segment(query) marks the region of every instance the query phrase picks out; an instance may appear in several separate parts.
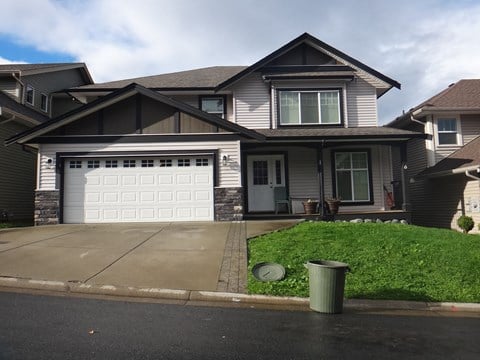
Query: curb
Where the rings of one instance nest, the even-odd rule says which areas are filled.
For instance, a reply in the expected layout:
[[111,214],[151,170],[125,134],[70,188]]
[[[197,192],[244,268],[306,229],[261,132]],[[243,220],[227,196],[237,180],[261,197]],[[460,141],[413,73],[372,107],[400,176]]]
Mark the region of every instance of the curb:
[[[26,289],[94,295],[104,295],[124,297],[152,298],[156,299],[207,302],[213,302],[273,305],[305,307],[309,307],[309,299],[297,297],[281,297],[262,295],[253,295],[223,292],[188,290],[181,290],[141,287],[88,284],[83,283],[39,280],[0,276],[0,287]],[[377,310],[407,310],[449,312],[475,312],[480,313],[480,303],[431,302],[400,301],[394,300],[374,300],[344,299],[344,308],[348,310],[366,311]]]

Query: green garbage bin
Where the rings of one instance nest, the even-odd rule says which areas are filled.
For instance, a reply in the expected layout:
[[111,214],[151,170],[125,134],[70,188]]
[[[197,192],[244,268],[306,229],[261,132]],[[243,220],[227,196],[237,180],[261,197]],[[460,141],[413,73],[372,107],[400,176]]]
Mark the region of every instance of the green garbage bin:
[[305,266],[309,271],[309,282],[310,308],[315,311],[319,312],[332,314],[337,313],[341,313],[343,309],[343,302],[345,279],[345,274],[349,269],[348,264],[336,261],[318,260],[306,262]]

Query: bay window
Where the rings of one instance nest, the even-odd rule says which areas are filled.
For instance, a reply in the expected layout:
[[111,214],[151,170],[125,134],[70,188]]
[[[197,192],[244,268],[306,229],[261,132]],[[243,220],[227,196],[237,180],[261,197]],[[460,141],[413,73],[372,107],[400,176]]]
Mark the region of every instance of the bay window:
[[335,151],[333,156],[335,169],[334,170],[334,178],[335,196],[341,198],[342,202],[369,202],[373,200],[371,193],[371,186],[370,181],[371,177],[370,170],[370,166],[369,151]]
[[329,90],[299,91],[281,90],[279,94],[280,125],[333,125],[341,123],[340,98],[340,90]]

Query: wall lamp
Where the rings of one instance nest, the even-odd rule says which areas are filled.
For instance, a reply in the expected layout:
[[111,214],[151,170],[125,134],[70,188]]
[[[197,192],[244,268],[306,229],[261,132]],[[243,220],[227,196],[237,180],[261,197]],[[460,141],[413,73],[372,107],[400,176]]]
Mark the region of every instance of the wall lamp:
[[229,155],[223,155],[222,160],[222,164],[223,166],[227,166],[228,162],[230,159]]

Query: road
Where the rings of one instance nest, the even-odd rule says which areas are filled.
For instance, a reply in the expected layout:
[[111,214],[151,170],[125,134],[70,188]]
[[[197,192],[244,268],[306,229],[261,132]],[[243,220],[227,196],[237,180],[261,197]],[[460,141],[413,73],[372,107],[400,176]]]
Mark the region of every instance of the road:
[[478,359],[480,355],[480,317],[429,316],[425,314],[401,315],[375,314],[362,312],[328,315],[302,311],[288,311],[148,303],[0,292],[0,359]]

